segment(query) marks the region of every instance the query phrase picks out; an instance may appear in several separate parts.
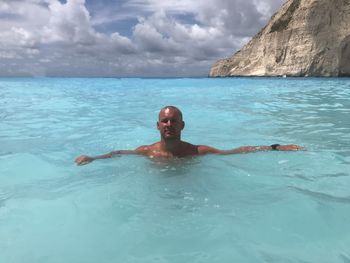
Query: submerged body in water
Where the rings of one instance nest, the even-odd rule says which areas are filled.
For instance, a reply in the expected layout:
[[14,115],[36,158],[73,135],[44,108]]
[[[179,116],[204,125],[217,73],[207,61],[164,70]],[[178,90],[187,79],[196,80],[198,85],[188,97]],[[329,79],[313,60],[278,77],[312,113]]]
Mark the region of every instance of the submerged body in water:
[[230,150],[221,150],[205,145],[194,145],[181,140],[181,131],[184,129],[185,125],[182,112],[175,106],[166,106],[160,110],[157,125],[157,127],[160,133],[161,140],[151,145],[141,146],[134,150],[123,150],[113,151],[107,154],[93,157],[83,155],[77,158],[75,161],[77,165],[84,165],[96,159],[104,159],[113,157],[114,155],[123,154],[139,154],[147,156],[151,158],[180,158],[199,155],[210,154],[222,154],[226,155],[231,154],[244,153],[273,150],[286,151],[293,151],[302,150],[303,148],[297,145],[284,145],[274,144],[270,146],[245,146]]

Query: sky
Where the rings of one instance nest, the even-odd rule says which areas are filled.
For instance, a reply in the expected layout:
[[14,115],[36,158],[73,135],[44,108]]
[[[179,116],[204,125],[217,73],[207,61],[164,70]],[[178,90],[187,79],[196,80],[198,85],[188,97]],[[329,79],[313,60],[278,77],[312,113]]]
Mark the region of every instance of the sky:
[[267,23],[270,18],[286,0],[99,0],[0,0],[0,76],[36,76],[101,77],[174,77],[207,76],[213,63],[219,59],[231,56],[245,44]]

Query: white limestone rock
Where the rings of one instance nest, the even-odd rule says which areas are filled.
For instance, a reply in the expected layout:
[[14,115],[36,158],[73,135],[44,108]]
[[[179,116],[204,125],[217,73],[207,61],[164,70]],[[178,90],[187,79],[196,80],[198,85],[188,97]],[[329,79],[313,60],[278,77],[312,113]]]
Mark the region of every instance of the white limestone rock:
[[253,76],[350,76],[350,0],[288,0],[281,8],[271,19],[267,25],[244,47],[230,58],[219,60],[212,66],[209,77]]

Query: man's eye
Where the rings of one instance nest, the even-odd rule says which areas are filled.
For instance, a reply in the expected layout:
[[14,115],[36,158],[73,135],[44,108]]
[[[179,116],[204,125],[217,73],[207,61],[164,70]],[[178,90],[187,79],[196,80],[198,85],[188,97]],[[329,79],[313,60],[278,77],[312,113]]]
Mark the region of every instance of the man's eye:
[[165,119],[160,121],[163,123],[168,123],[170,120],[170,123],[177,123],[177,120],[175,119]]

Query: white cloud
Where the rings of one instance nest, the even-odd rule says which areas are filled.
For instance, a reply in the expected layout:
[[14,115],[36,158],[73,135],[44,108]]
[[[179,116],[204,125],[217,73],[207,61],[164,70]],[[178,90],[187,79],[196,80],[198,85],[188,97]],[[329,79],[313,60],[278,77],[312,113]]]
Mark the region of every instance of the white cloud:
[[91,45],[95,43],[96,34],[90,24],[90,18],[89,13],[85,6],[85,0],[68,0],[66,3],[62,4],[58,1],[51,1],[48,7],[50,13],[50,17],[48,25],[44,26],[43,38],[43,42],[61,42],[75,44],[87,45]]
[[18,54],[14,51],[6,51],[2,50],[4,51],[0,51],[0,58],[5,59],[12,59],[19,58]]
[[[123,5],[107,6],[102,9],[88,10],[88,4],[83,0],[69,0],[65,1],[51,0],[0,0],[0,56],[3,70],[1,74],[48,75],[152,75],[206,75],[212,63],[217,59],[230,55],[262,27],[273,12],[284,0],[208,0],[204,1],[192,0],[128,0]],[[128,36],[124,36],[117,30],[105,32],[97,30],[95,26],[102,27],[107,23],[129,19],[134,16],[138,16],[138,23],[133,26]],[[112,5],[111,1],[101,0],[101,6],[105,4]]]
[[115,50],[119,51],[121,53],[128,54],[135,53],[136,51],[136,49],[134,45],[130,39],[126,37],[122,36],[117,32],[115,32],[110,35],[110,40],[112,44],[115,48]]
[[33,33],[23,28],[13,27],[12,26],[11,30],[13,34],[12,35],[15,42],[15,43],[12,44],[16,44],[23,47],[27,47],[31,48],[35,47],[38,41],[35,37]]
[[134,38],[136,43],[140,49],[147,52],[156,53],[166,53],[170,54],[180,52],[178,45],[174,40],[167,32],[171,30],[174,24],[170,19],[168,19],[164,12],[161,11],[156,13],[147,19],[140,19],[139,23],[135,27],[133,33]]

